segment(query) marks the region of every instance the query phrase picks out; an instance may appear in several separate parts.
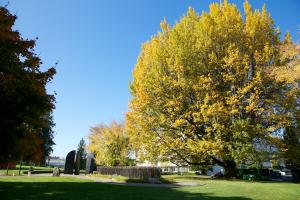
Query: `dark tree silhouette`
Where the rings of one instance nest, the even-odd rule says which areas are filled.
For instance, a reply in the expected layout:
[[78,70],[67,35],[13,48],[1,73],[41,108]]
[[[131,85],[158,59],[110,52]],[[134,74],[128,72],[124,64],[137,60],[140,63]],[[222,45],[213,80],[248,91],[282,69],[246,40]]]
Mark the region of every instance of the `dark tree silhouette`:
[[77,152],[79,155],[80,153],[80,166],[79,168],[81,169],[85,169],[86,159],[87,154],[86,151],[86,144],[84,139],[82,138],[79,143],[78,145]]
[[[46,150],[40,149],[43,154],[51,152],[51,145],[53,145],[52,136],[52,131],[48,132],[48,136],[40,134],[46,127],[51,129],[53,126],[48,124],[53,120],[48,117],[54,107],[55,99],[54,95],[47,94],[46,86],[52,79],[56,72],[54,68],[50,68],[46,71],[41,71],[40,66],[42,63],[39,57],[35,54],[34,49],[36,41],[22,38],[19,32],[13,29],[14,24],[17,17],[11,14],[6,7],[0,7],[0,162],[19,160],[23,150],[22,146],[24,138],[30,137],[39,138],[35,141],[45,140]],[[48,142],[45,138],[50,139]]]

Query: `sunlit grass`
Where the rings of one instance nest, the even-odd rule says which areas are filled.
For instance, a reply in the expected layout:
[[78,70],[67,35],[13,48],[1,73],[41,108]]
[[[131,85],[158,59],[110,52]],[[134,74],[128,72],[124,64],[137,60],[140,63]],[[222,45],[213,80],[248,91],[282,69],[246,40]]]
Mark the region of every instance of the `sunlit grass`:
[[[37,171],[43,173],[43,172],[48,173],[52,171],[53,169],[53,167],[46,167],[34,166],[22,165],[21,167],[20,174],[22,176],[26,175],[27,174],[30,167],[34,168],[33,169],[33,171]],[[9,169],[8,171],[8,175],[6,169],[0,169],[0,176],[7,176],[5,175],[12,176],[19,176],[19,167],[20,167],[19,165],[15,165],[17,166],[13,169]]]

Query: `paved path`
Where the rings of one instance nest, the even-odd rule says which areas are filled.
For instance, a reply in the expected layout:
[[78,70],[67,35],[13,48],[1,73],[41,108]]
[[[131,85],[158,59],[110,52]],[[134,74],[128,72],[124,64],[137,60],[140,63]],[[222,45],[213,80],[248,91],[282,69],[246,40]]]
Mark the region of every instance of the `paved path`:
[[113,181],[115,180],[104,179],[93,177],[82,175],[68,175],[64,174],[61,176],[68,177],[73,177],[87,180],[91,180],[98,183],[103,183],[117,185],[135,186],[139,186],[158,187],[173,187],[192,186],[200,186],[205,185],[205,184],[197,182],[180,182],[168,184],[163,184],[165,183],[160,184],[142,183],[137,183],[123,182]]
[[[102,183],[107,184],[118,185],[133,186],[152,187],[174,187],[193,186],[201,186],[205,185],[204,183],[194,182],[179,182],[167,184],[162,183],[162,184],[141,183],[122,182],[120,182],[108,179],[103,179],[94,177],[86,176],[83,174],[78,175],[74,175],[64,174],[62,172],[61,176],[64,177],[68,177],[77,178],[85,180],[89,180],[93,181],[97,183]],[[53,175],[49,173],[45,174],[34,174],[30,176],[45,176],[49,177]],[[0,178],[3,177],[12,177],[10,176],[0,176]]]

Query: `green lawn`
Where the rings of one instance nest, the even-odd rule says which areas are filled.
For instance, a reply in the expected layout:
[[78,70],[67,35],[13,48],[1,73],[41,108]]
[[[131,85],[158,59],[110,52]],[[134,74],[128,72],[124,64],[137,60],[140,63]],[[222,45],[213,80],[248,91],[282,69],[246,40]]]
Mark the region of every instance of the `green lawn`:
[[[32,166],[34,171],[43,172],[47,173],[48,171],[52,172],[53,168],[54,167],[44,167],[36,166]],[[17,176],[19,175],[19,165],[15,165],[17,166],[13,169],[9,169],[8,174],[10,176],[14,175]],[[28,171],[31,166],[22,165],[20,175],[26,175]],[[7,170],[5,169],[0,169],[0,176],[6,176]]]
[[[235,181],[200,179],[190,177],[183,179],[189,181],[193,180],[202,182],[206,184],[205,186],[187,187],[169,188],[130,186],[111,185],[92,182],[75,178],[63,177],[25,177],[0,177],[0,199],[52,199],[50,200],[63,199],[82,200],[87,199],[120,200],[124,199],[133,200],[181,200],[212,199],[219,200],[223,199],[228,200],[248,200],[252,199],[273,200],[277,200],[282,199],[287,200],[291,199],[300,200],[300,185],[291,183],[266,183]],[[171,178],[174,180],[182,179],[182,177],[171,176],[166,178]]]
[[[5,173],[7,173],[6,169],[0,169],[0,176],[3,176],[10,175],[8,176],[17,175],[15,176],[19,175],[19,170],[13,169],[15,170],[11,170],[11,168],[8,172],[8,174]],[[21,175],[23,175],[23,173],[21,170]]]
[[[44,167],[38,166],[32,166],[33,167],[33,170],[51,170],[54,168],[49,166]],[[28,170],[31,166],[26,165],[23,165],[21,166],[22,170]],[[19,165],[16,165],[16,169],[19,169]]]

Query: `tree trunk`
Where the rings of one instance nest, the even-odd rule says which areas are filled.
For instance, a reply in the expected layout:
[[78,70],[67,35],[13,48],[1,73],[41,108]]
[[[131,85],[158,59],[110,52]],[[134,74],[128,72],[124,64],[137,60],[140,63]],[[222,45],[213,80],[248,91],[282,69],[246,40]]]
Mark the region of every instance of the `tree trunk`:
[[234,161],[230,160],[225,160],[224,163],[224,167],[223,165],[225,172],[225,177],[229,178],[233,178],[236,177],[236,163]]
[[251,54],[249,66],[248,76],[248,80],[251,81],[252,81],[254,74],[254,70],[255,62],[253,54],[252,56]]
[[22,164],[22,159],[20,159],[19,170],[19,176],[21,174]]
[[225,171],[225,177],[230,178],[237,177],[236,172],[236,165],[235,161],[231,160],[221,160],[212,156],[211,158],[212,158],[214,163],[223,167]]
[[7,166],[6,175],[8,175],[9,167],[9,161],[7,161]]

